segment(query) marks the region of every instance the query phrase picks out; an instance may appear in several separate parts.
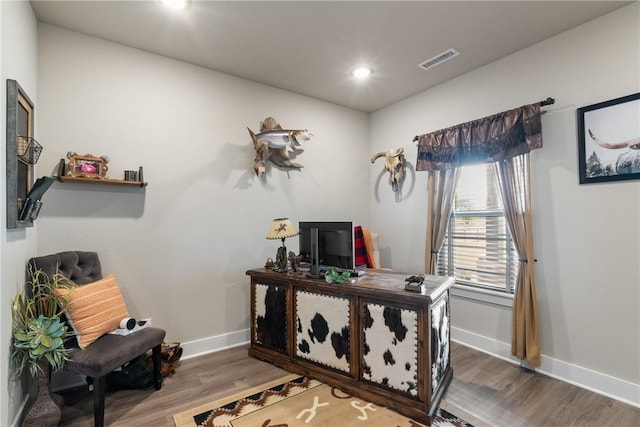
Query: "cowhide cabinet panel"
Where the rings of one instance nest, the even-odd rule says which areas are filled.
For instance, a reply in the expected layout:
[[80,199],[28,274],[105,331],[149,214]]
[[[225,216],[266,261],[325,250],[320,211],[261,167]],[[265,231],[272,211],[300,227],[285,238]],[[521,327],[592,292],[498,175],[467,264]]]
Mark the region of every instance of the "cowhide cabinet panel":
[[296,291],[295,296],[296,306],[295,311],[297,324],[296,339],[296,356],[316,362],[348,373],[350,369],[350,344],[349,299],[323,295],[300,291]]
[[449,368],[450,356],[449,357],[450,341],[450,326],[449,303],[449,298],[448,294],[444,294],[432,305],[431,312],[431,374],[432,384],[431,382],[432,396],[437,389],[443,377]]
[[364,335],[363,346],[363,378],[403,392],[413,396],[417,396],[418,389],[417,385],[418,379],[417,367],[418,359],[417,312],[386,305],[382,305],[364,302],[363,307],[363,315],[362,322]]
[[420,292],[404,291],[405,278],[410,275],[372,270],[344,284],[328,284],[323,280],[311,279],[300,273],[280,273],[264,269],[246,271],[251,278],[251,344],[248,355],[274,364],[286,370],[320,380],[347,393],[376,404],[388,407],[429,426],[453,374],[450,364],[450,325],[449,290],[454,278],[426,276]]
[[287,296],[286,287],[274,285],[256,284],[255,288],[253,308],[255,306],[254,324],[252,341],[281,352],[288,352],[287,327]]

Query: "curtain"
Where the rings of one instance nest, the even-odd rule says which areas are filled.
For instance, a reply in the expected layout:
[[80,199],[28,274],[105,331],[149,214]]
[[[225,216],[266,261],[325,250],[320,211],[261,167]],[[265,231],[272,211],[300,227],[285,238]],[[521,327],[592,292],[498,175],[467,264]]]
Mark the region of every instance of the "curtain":
[[519,268],[516,285],[512,315],[512,354],[532,366],[540,366],[540,339],[539,320],[534,263],[535,261],[533,239],[530,182],[530,162],[528,153],[495,163],[505,216],[510,229],[519,258]]
[[468,164],[479,163],[491,163],[526,153],[534,149],[542,147],[540,103],[536,103],[444,129],[418,136],[418,153],[416,167],[417,171],[450,169]]
[[427,219],[427,223],[425,261],[425,270],[427,274],[436,274],[437,268],[437,257],[443,243],[446,230],[452,212],[454,196],[459,174],[457,168],[444,170],[432,171],[428,171],[428,201],[429,205]]
[[532,366],[540,366],[540,343],[539,318],[535,282],[532,221],[530,203],[529,152],[542,146],[540,102],[419,136],[416,171],[428,171],[428,208],[425,253],[425,269],[428,274],[435,274],[437,264],[437,254],[441,247],[451,211],[457,178],[457,167],[477,163],[498,163],[498,174],[505,213],[520,259],[520,267],[517,279],[513,310],[512,353]]

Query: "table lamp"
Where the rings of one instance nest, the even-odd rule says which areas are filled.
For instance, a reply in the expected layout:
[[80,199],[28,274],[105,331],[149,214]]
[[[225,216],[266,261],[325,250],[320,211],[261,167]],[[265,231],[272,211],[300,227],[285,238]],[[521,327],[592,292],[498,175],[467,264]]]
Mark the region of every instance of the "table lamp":
[[299,234],[298,230],[288,218],[277,218],[273,220],[266,237],[266,238],[272,240],[281,239],[283,245],[278,250],[276,260],[277,271],[282,272],[287,272],[287,250],[285,244],[285,239],[289,237],[293,237]]

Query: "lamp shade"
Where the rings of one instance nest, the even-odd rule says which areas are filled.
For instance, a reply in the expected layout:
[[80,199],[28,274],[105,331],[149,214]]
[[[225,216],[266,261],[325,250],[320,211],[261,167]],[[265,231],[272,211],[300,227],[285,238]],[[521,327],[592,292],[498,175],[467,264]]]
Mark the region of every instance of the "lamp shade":
[[269,239],[283,239],[296,236],[299,232],[293,224],[288,218],[278,218],[274,219],[268,232],[266,238]]

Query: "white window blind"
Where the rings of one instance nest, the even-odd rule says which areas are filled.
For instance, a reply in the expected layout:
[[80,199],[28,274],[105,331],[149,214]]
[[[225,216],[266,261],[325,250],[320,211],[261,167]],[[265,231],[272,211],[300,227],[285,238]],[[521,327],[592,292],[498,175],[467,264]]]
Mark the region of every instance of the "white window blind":
[[493,164],[462,167],[454,201],[454,207],[438,262],[438,273],[455,277],[457,283],[513,294],[518,265],[518,257],[505,219],[499,192],[498,184]]

